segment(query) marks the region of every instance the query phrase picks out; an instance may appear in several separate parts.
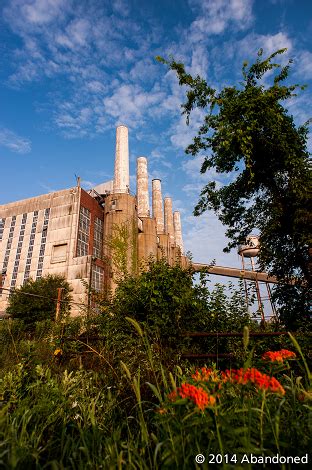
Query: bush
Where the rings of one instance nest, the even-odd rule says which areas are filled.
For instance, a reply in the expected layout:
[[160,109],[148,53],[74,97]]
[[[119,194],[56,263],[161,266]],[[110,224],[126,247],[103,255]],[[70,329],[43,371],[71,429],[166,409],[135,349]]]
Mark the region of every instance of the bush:
[[56,311],[57,289],[62,287],[62,300],[60,310],[61,316],[67,315],[70,310],[70,302],[71,298],[70,293],[72,289],[64,277],[57,275],[49,275],[35,280],[29,279],[24,285],[14,291],[9,298],[9,304],[7,308],[7,313],[11,315],[13,319],[18,319],[22,320],[27,328],[31,329],[35,328],[35,323],[39,321],[48,320],[54,320]]

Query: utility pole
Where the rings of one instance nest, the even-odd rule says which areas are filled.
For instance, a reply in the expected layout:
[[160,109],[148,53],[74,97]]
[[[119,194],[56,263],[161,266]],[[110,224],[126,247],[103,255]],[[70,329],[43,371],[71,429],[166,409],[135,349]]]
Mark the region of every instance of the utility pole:
[[56,309],[55,320],[57,323],[60,319],[61,307],[61,303],[62,293],[64,289],[65,288],[57,288],[57,298]]
[[88,299],[87,314],[87,318],[89,318],[90,314],[91,306],[92,288],[93,267],[93,264],[96,259],[94,256],[91,256],[90,259],[90,271],[89,275],[88,294]]

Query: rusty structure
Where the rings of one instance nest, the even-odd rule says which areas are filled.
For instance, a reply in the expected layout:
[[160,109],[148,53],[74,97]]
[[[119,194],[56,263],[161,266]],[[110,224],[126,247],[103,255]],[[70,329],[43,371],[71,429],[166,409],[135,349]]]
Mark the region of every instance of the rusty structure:
[[[184,254],[181,220],[179,211],[173,212],[173,203],[170,197],[162,198],[161,179],[152,179],[151,206],[150,201],[147,158],[141,155],[137,160],[137,192],[133,195],[130,190],[129,163],[128,128],[122,125],[117,127],[114,177],[113,181],[102,183],[87,191],[81,188],[79,177],[75,187],[7,204],[0,206],[0,313],[5,311],[9,294],[13,289],[22,285],[30,278],[37,279],[48,274],[58,274],[64,276],[73,288],[72,315],[80,315],[82,305],[90,305],[90,298],[84,284],[89,283],[96,291],[114,290],[119,276],[125,273],[137,273],[141,269],[146,269],[146,261],[150,258],[157,260],[164,258],[171,265],[177,263],[183,267],[189,263]],[[271,282],[276,282],[264,273],[192,263],[194,271],[204,270],[213,274]]]

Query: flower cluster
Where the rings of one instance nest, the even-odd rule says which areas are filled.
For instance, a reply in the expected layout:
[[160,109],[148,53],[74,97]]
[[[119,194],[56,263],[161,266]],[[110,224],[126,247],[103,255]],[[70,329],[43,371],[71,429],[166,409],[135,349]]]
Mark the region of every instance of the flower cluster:
[[245,385],[248,384],[254,384],[257,388],[284,395],[285,391],[284,389],[277,379],[268,375],[262,373],[255,368],[250,368],[244,369],[242,368],[237,370],[233,369],[222,372],[224,382],[236,383]]
[[197,371],[192,375],[192,379],[196,381],[206,382],[210,381],[215,382],[219,382],[220,380],[220,376],[219,378],[218,372],[210,368],[203,367],[199,370],[195,370]]
[[294,352],[284,349],[283,349],[279,351],[269,351],[263,354],[262,357],[263,360],[268,360],[272,362],[283,362],[284,360],[285,359],[296,358],[296,354]]
[[175,401],[178,397],[191,400],[198,408],[202,410],[208,406],[213,406],[216,401],[215,397],[210,395],[200,387],[195,386],[187,383],[183,383],[180,388],[179,386],[176,391],[171,392],[168,396],[170,401]]

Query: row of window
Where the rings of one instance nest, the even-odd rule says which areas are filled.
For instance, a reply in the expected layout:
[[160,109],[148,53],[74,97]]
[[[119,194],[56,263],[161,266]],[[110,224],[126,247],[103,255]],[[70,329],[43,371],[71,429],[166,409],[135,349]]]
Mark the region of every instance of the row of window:
[[46,246],[47,234],[49,219],[50,212],[50,208],[46,208],[48,209],[45,209],[43,226],[42,231],[41,242],[37,268],[36,279],[38,279],[42,276],[43,264],[45,248]]
[[38,211],[34,211],[32,222],[32,226],[31,230],[29,243],[25,269],[24,276],[24,283],[29,279],[30,269],[33,251],[36,231],[38,218]]
[[[7,268],[12,244],[13,237],[16,221],[16,216],[12,216],[9,233],[4,259],[2,267],[2,287],[4,284],[7,272]],[[2,295],[2,290],[1,293]]]
[[[90,226],[91,224],[91,214],[89,210],[85,207],[81,207],[80,210],[77,243],[77,257],[89,255]],[[94,223],[93,246],[93,255],[98,258],[102,258],[103,234],[103,221],[99,218],[95,216]]]
[[3,218],[0,218],[0,241],[2,241],[4,228],[5,224],[5,220],[7,219]]
[[[89,254],[90,229],[91,221],[91,212],[86,208],[80,207],[77,247],[77,256],[85,256]],[[28,248],[24,274],[24,284],[29,278],[31,265],[38,220],[38,211],[34,211],[33,216]],[[17,248],[11,282],[11,288],[15,287],[16,283],[25,231],[27,218],[27,213],[24,213],[22,217]],[[46,208],[44,214],[44,219],[41,238],[41,242],[38,261],[36,277],[37,279],[42,276],[43,264],[47,235],[50,212],[50,208]],[[103,244],[103,221],[96,216],[94,222],[93,247],[93,255],[98,258],[102,258]],[[16,222],[16,216],[12,216],[9,233],[2,270],[2,285],[4,284],[13,238]],[[92,281],[96,290],[100,290],[103,285],[104,273],[102,268],[95,266],[92,275]],[[2,240],[5,223],[6,218],[0,218],[0,241]]]
[[24,237],[27,218],[27,213],[23,213],[21,224],[20,228],[18,245],[16,253],[15,261],[11,280],[11,288],[14,288],[16,284],[17,275],[19,266],[22,247]]

